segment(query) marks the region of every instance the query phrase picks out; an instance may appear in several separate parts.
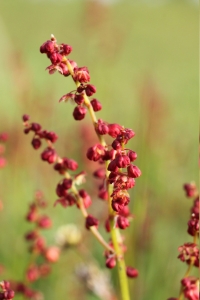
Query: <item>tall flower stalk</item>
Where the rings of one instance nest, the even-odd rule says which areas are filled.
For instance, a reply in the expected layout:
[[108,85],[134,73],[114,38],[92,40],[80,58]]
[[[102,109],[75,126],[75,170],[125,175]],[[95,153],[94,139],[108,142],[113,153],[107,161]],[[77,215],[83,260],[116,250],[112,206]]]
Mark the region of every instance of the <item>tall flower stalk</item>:
[[[58,44],[53,34],[50,40],[46,41],[40,48],[40,52],[46,54],[52,64],[46,68],[52,74],[57,71],[64,77],[71,77],[75,84],[75,90],[69,92],[61,97],[59,102],[66,102],[71,99],[76,105],[73,112],[73,116],[75,120],[79,121],[83,120],[88,110],[95,131],[98,138],[98,143],[89,147],[86,154],[88,159],[97,163],[98,167],[93,175],[101,181],[98,192],[98,197],[106,202],[108,207],[108,216],[105,225],[106,232],[110,232],[111,240],[107,243],[98,231],[99,220],[87,213],[87,208],[91,205],[92,201],[88,193],[83,189],[79,189],[79,185],[83,183],[85,176],[85,171],[75,174],[71,174],[78,168],[78,164],[74,160],[64,157],[59,156],[54,147],[57,137],[56,133],[43,130],[39,123],[29,123],[29,116],[24,115],[23,118],[25,129],[25,133],[33,132],[34,136],[32,142],[33,147],[36,149],[40,148],[43,140],[47,141],[47,146],[41,155],[42,160],[54,165],[54,170],[63,176],[56,188],[56,193],[59,198],[54,204],[60,204],[65,207],[76,205],[85,219],[85,225],[86,229],[90,230],[96,238],[104,247],[105,264],[109,268],[113,268],[117,265],[122,300],[130,300],[130,297],[127,277],[134,278],[138,276],[138,272],[135,268],[126,266],[124,256],[126,249],[123,238],[120,231],[125,229],[130,225],[131,215],[128,206],[131,197],[127,191],[135,186],[135,179],[141,175],[140,169],[131,163],[137,159],[137,154],[126,146],[129,141],[135,134],[133,130],[124,127],[116,123],[112,124],[97,118],[96,113],[102,109],[101,103],[95,98],[91,98],[96,92],[96,87],[90,83],[90,75],[87,67],[78,67],[76,62],[68,58],[72,50],[72,46],[65,44]],[[111,143],[105,140],[109,136],[113,138]]]

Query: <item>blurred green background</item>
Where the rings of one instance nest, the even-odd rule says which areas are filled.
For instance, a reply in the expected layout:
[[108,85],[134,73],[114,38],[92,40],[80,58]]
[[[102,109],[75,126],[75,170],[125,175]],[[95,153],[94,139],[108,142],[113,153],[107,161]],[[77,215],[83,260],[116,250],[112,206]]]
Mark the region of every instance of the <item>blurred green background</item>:
[[[56,74],[51,76],[44,69],[50,64],[46,57],[39,52],[39,46],[54,34],[59,43],[63,42],[72,45],[73,51],[70,58],[76,61],[79,66],[88,66],[91,76],[91,83],[97,86],[97,97],[104,107],[97,117],[112,123],[118,123],[134,130],[136,134],[129,147],[135,150],[138,154],[137,164],[143,172],[132,193],[131,209],[135,217],[130,228],[125,233],[128,250],[126,256],[127,264],[137,267],[141,275],[134,282],[130,281],[131,300],[159,300],[178,295],[180,281],[186,269],[185,265],[177,260],[178,246],[193,240],[186,233],[191,202],[186,199],[182,187],[183,183],[198,180],[198,117],[197,112],[198,80],[198,8],[195,1],[108,1],[71,1],[7,0],[0,2],[0,35],[1,39],[0,56],[0,95],[1,99],[0,112],[0,131],[8,132],[9,138],[6,148],[7,167],[0,170],[0,198],[5,207],[0,213],[0,261],[5,267],[5,271],[0,276],[4,279],[21,279],[29,258],[23,238],[24,233],[32,227],[24,221],[28,205],[34,197],[35,190],[41,189],[50,203],[48,211],[54,223],[53,228],[45,234],[50,244],[54,242],[54,236],[57,228],[63,224],[74,223],[80,226],[85,234],[83,219],[75,208],[52,207],[56,199],[55,187],[60,178],[48,164],[41,162],[39,152],[31,148],[31,136],[24,136],[21,118],[23,113],[31,114],[31,121],[40,122],[45,129],[55,131],[60,136],[57,145],[61,155],[75,158],[79,162],[80,170],[89,168],[83,160],[85,146],[83,137],[90,123],[89,117],[79,123],[74,121],[72,117],[73,106],[69,103],[58,103],[59,97],[74,89],[72,80]],[[100,299],[89,291],[87,292],[75,276],[74,269],[79,261],[98,260],[100,268],[104,268],[103,250],[88,232],[85,239],[85,245],[88,249],[92,258],[81,257],[77,249],[68,250],[63,254],[60,262],[53,268],[53,272],[49,277],[35,285],[35,289],[42,289],[47,300],[64,299]],[[94,199],[92,211],[100,214],[104,220],[105,206],[100,200]],[[87,188],[95,195],[92,189],[94,185],[92,177],[88,176]],[[112,270],[112,283],[117,291],[118,286],[115,270]]]

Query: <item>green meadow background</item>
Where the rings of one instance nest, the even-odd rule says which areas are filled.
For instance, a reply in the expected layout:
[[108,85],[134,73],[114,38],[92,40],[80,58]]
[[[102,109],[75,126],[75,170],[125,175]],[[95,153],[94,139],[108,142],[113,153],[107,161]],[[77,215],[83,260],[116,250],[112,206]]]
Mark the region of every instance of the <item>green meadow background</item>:
[[[65,299],[97,300],[102,299],[86,289],[76,276],[74,270],[80,262],[98,261],[99,267],[104,269],[103,249],[84,228],[84,222],[79,211],[74,208],[52,207],[56,199],[55,188],[61,177],[53,171],[53,167],[40,161],[40,150],[35,151],[31,145],[31,135],[24,135],[21,116],[25,113],[31,115],[31,121],[39,122],[45,129],[55,131],[59,136],[57,148],[62,156],[72,157],[79,162],[80,170],[90,168],[84,159],[86,146],[91,146],[87,133],[91,125],[89,116],[79,123],[72,119],[73,104],[69,103],[58,103],[59,97],[74,89],[72,80],[56,74],[50,76],[45,69],[49,64],[47,58],[39,52],[39,46],[54,34],[59,43],[63,42],[72,45],[73,51],[70,56],[80,66],[88,66],[91,76],[91,83],[97,86],[96,98],[102,102],[103,110],[96,116],[111,123],[118,123],[134,130],[136,134],[129,147],[138,153],[137,165],[141,168],[142,174],[131,194],[131,208],[134,218],[130,228],[124,233],[128,248],[126,256],[127,264],[134,266],[139,270],[140,276],[135,280],[130,280],[131,300],[160,300],[178,296],[180,281],[187,267],[177,259],[179,245],[193,240],[187,233],[187,223],[192,202],[185,197],[182,187],[184,183],[198,180],[198,117],[197,113],[198,81],[198,8],[195,2],[183,1],[119,1],[108,4],[104,1],[39,1],[7,0],[0,2],[0,132],[8,132],[9,138],[6,148],[7,167],[0,170],[0,198],[5,207],[0,213],[0,263],[5,266],[4,272],[0,274],[0,279],[22,279],[29,257],[23,236],[32,226],[25,221],[25,215],[37,189],[41,189],[49,202],[48,213],[53,221],[53,227],[44,233],[49,243],[53,244],[57,228],[64,224],[73,223],[78,225],[85,236],[83,244],[91,255],[85,256],[76,248],[66,250],[62,255],[60,261],[54,266],[50,276],[34,284],[34,288],[41,290],[46,300]],[[88,174],[87,188],[93,195],[93,207],[89,209],[104,220],[106,212],[105,204],[95,196],[93,179]],[[112,284],[119,295],[116,270],[112,270]],[[107,241],[110,237],[102,230]],[[23,300],[18,295],[15,300]]]

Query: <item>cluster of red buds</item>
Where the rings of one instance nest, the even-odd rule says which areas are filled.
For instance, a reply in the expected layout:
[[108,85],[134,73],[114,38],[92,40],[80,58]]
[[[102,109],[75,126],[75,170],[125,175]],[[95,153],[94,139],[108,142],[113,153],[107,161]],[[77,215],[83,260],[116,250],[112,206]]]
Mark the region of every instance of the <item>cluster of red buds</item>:
[[198,243],[199,231],[199,194],[195,183],[189,183],[184,185],[184,189],[187,197],[193,199],[193,205],[192,205],[190,218],[188,222],[188,226],[187,233],[193,237],[193,242],[188,242],[178,248],[179,253],[178,257],[181,261],[186,263],[188,266],[187,270],[181,282],[181,287],[180,294],[178,298],[170,298],[167,300],[180,300],[183,296],[189,300],[199,300],[199,278],[190,275],[190,271],[193,266],[199,269],[199,247]]
[[[89,160],[100,163],[98,169],[94,172],[94,176],[102,180],[98,193],[99,198],[108,202],[110,207],[109,211],[109,215],[106,222],[106,229],[109,233],[111,227],[123,229],[129,227],[129,221],[131,216],[128,208],[128,204],[130,200],[128,190],[134,187],[135,183],[135,179],[141,175],[140,169],[131,163],[137,159],[137,153],[125,147],[128,141],[133,138],[135,134],[132,129],[125,128],[119,124],[106,122],[101,119],[97,119],[95,113],[103,109],[100,101],[93,97],[97,90],[95,86],[90,83],[90,75],[87,67],[79,67],[75,61],[68,59],[68,55],[72,52],[72,46],[65,44],[58,44],[53,34],[51,39],[42,44],[40,48],[40,52],[46,54],[52,64],[46,68],[51,74],[57,71],[64,76],[71,76],[77,88],[64,95],[60,98],[59,102],[71,100],[76,105],[73,112],[74,119],[79,121],[84,119],[87,111],[89,111],[99,142],[88,149],[86,155]],[[68,197],[68,206],[74,203],[74,196],[67,191],[74,185],[74,181],[68,176],[58,186],[56,191],[60,199]],[[90,215],[86,215],[86,228],[94,227],[98,227],[98,220]],[[85,209],[91,204],[91,200],[89,196],[85,191],[81,190],[78,195],[83,199]],[[62,173],[66,168],[66,161],[63,159],[55,165],[55,169]],[[107,258],[106,264],[109,268],[114,267],[115,263],[111,264],[107,264],[108,259],[114,261],[118,259],[111,250],[110,256]],[[108,145],[105,141],[105,136],[111,136],[114,140]],[[126,274],[131,277],[136,277],[130,266]],[[120,252],[123,255],[125,247],[121,241]],[[111,241],[111,248],[114,247]]]
[[50,274],[51,270],[51,263],[57,262],[59,258],[60,254],[60,248],[56,246],[47,246],[45,239],[41,234],[41,230],[50,228],[52,226],[52,222],[50,218],[45,214],[41,213],[41,209],[43,209],[48,205],[41,191],[37,191],[35,195],[34,201],[30,204],[29,209],[26,216],[27,221],[34,224],[34,229],[33,229],[25,234],[25,239],[29,244],[29,251],[31,254],[30,264],[28,266],[25,273],[25,277],[24,281],[12,282],[12,287],[16,293],[20,293],[27,299],[31,299],[36,300],[43,299],[41,292],[33,290],[30,286],[33,282],[37,281],[39,278],[44,277]]
[[8,134],[4,132],[5,133],[0,133],[0,168],[4,168],[6,164],[6,160],[4,156],[5,149],[5,145],[4,145],[8,138]]
[[0,284],[1,291],[0,292],[0,300],[12,300],[14,298],[15,294],[15,292],[11,289],[10,288],[10,282],[8,281],[4,281],[6,280],[0,282]]
[[[68,59],[68,55],[72,52],[72,46],[65,44],[58,44],[53,34],[50,39],[41,45],[40,52],[46,55],[51,62],[47,69],[51,75],[56,71],[66,77],[70,75],[76,86],[75,90],[71,91],[60,98],[59,102],[66,102],[70,99],[75,105],[73,115],[74,119],[78,121],[83,120],[88,110],[92,121],[94,129],[98,138],[98,142],[87,150],[86,156],[90,160],[98,163],[98,167],[93,175],[101,180],[98,192],[98,197],[108,203],[108,216],[105,225],[106,231],[110,232],[111,240],[108,244],[100,234],[98,230],[99,220],[87,212],[87,208],[91,205],[92,201],[88,193],[83,189],[78,189],[77,186],[84,182],[85,176],[85,171],[71,176],[70,172],[78,169],[78,165],[74,160],[64,157],[59,156],[53,146],[57,138],[57,134],[42,129],[41,125],[37,123],[29,123],[29,116],[24,115],[23,118],[25,128],[24,132],[28,134],[31,130],[34,134],[32,142],[32,146],[36,149],[40,148],[43,140],[47,142],[48,146],[44,150],[41,155],[42,160],[54,165],[54,170],[65,177],[58,184],[56,188],[56,193],[59,198],[54,204],[60,203],[64,208],[75,204],[81,211],[85,219],[85,227],[93,233],[98,240],[106,249],[105,255],[107,268],[113,268],[117,263],[121,278],[132,277],[137,277],[138,271],[131,267],[126,267],[124,259],[124,253],[126,249],[118,229],[123,230],[128,227],[132,217],[129,210],[128,205],[130,201],[128,190],[135,186],[135,179],[141,175],[140,169],[132,163],[138,158],[135,152],[126,147],[127,144],[135,135],[134,131],[115,123],[109,123],[97,118],[95,113],[102,109],[101,102],[92,96],[96,93],[96,87],[90,83],[90,75],[87,67],[79,67],[75,61]],[[120,280],[122,294],[125,293],[124,299],[129,299],[127,280]],[[104,140],[108,137],[108,143]]]

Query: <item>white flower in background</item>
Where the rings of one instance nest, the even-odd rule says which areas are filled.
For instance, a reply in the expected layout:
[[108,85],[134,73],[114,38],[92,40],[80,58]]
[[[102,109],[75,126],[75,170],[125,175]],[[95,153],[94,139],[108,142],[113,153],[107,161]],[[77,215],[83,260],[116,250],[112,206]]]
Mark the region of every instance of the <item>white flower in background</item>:
[[78,244],[81,240],[82,236],[82,234],[78,227],[74,224],[68,224],[59,227],[56,233],[55,240],[56,240],[56,244],[61,247],[69,246],[73,246]]

